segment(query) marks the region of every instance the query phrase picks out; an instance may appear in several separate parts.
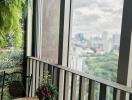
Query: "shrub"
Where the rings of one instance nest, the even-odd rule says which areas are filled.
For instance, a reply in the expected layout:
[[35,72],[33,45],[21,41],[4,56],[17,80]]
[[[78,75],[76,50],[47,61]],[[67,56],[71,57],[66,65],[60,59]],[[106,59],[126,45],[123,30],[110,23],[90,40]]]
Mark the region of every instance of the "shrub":
[[12,49],[14,50],[5,51],[1,52],[0,55],[0,67],[4,69],[5,68],[19,67],[23,62],[23,51],[18,49]]

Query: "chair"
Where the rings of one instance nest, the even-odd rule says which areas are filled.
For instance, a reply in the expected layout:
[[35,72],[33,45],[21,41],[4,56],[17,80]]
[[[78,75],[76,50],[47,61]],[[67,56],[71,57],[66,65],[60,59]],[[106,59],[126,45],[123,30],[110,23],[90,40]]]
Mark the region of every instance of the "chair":
[[[22,74],[24,73],[21,72],[15,72],[11,73],[5,73],[4,84],[3,88],[5,86],[7,86],[9,90],[9,93],[12,98],[13,99],[25,96],[26,90],[26,89],[22,81],[24,79],[28,80],[29,81],[28,84],[29,82],[28,87],[28,96],[29,94],[31,84],[32,76],[33,75],[27,76]],[[22,79],[19,79],[20,78]]]

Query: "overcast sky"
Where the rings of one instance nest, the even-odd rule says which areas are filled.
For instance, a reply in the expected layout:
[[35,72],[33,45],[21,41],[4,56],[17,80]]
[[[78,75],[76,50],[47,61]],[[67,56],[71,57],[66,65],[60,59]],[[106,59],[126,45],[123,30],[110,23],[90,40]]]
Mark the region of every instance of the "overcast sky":
[[72,30],[73,34],[80,32],[83,32],[89,34],[100,33],[104,33],[102,32],[106,31],[111,34],[115,34],[116,33],[120,34],[121,28],[122,16],[123,4],[123,0],[73,0],[73,21]]

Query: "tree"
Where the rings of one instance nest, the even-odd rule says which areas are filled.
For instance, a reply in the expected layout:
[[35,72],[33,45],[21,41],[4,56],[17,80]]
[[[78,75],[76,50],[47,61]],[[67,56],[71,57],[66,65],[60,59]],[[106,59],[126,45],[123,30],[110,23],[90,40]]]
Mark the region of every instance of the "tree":
[[[108,53],[106,53],[102,55],[103,54],[95,54],[91,56],[91,55],[85,59],[85,63],[87,67],[86,68],[86,73],[88,73],[102,78],[113,81],[116,81],[117,77],[118,60],[118,56],[112,52]],[[109,86],[109,88],[107,92],[107,100],[111,100],[112,99],[112,95],[113,91]],[[99,86],[96,86],[95,94],[96,96],[94,97],[99,97],[97,96],[98,94]],[[99,99],[97,98],[96,98],[97,100]]]
[[[20,47],[22,43],[23,34],[24,34],[22,27],[22,22],[21,24],[22,18],[22,10],[24,6],[25,2],[25,0],[0,0],[0,48],[10,45],[14,46],[15,47]],[[12,40],[9,40],[10,39]],[[10,44],[11,43],[13,44]]]
[[87,65],[87,71],[85,72],[101,77],[109,80],[116,81],[117,72],[118,62],[118,56],[113,53],[107,53],[103,55],[99,54],[101,55],[98,55],[96,54],[91,57],[92,56],[87,57],[85,61],[86,67]]

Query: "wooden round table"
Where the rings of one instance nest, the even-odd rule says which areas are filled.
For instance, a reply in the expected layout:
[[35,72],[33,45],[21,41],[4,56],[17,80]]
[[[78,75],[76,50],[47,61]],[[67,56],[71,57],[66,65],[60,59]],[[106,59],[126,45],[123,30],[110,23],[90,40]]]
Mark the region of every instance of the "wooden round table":
[[30,97],[26,97],[22,98],[18,98],[13,100],[39,100],[39,99],[35,97],[36,98]]

